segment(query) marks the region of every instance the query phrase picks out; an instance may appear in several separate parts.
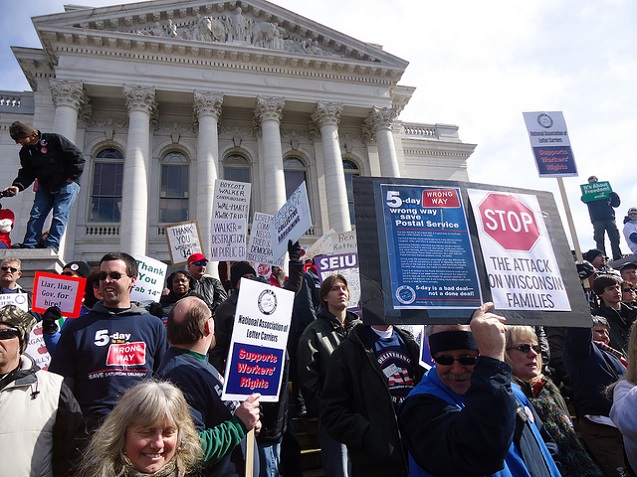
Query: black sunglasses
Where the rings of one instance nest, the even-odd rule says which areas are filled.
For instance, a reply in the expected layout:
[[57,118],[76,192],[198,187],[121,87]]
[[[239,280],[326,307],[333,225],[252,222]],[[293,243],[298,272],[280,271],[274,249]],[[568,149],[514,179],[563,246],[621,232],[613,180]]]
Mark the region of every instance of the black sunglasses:
[[108,276],[109,277],[113,280],[118,280],[124,275],[119,272],[108,272],[110,273],[104,272],[100,272],[98,276],[99,280],[102,281],[106,280]]
[[20,270],[18,269],[13,267],[3,266],[0,268],[3,271],[9,271],[9,270],[13,273],[14,273]]
[[623,292],[627,293],[632,291],[633,292],[637,291],[637,289],[635,288],[624,288],[626,289],[622,289],[622,293]]
[[4,329],[0,329],[0,340],[7,340],[20,337],[20,331],[14,328],[6,328]]
[[464,356],[459,358],[455,358],[451,356],[445,355],[435,356],[432,357],[435,362],[440,365],[447,366],[451,366],[454,361],[458,361],[461,365],[466,366],[474,366],[477,361],[477,357],[468,356]]
[[205,260],[198,260],[200,261],[192,262],[190,263],[193,264],[197,266],[205,266],[207,265],[207,261]]
[[528,354],[531,350],[532,348],[538,355],[540,352],[540,346],[538,345],[533,345],[526,343],[509,348],[507,348],[507,350],[511,350],[512,349],[520,351],[520,352]]

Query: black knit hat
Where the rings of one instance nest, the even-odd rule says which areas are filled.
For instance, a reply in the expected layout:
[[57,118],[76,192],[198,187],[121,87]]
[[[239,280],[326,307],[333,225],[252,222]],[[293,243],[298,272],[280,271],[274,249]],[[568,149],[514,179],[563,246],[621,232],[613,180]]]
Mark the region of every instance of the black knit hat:
[[74,261],[66,264],[63,268],[63,270],[68,268],[70,270],[78,274],[83,278],[87,278],[91,272],[91,268],[89,264],[83,261]]
[[255,269],[251,266],[249,262],[245,261],[240,261],[233,264],[231,268],[231,275],[230,279],[232,288],[236,288],[236,286],[239,281],[244,275],[249,274],[257,275]]
[[31,136],[36,132],[33,128],[19,121],[14,121],[11,125],[9,130],[11,138],[14,140]]

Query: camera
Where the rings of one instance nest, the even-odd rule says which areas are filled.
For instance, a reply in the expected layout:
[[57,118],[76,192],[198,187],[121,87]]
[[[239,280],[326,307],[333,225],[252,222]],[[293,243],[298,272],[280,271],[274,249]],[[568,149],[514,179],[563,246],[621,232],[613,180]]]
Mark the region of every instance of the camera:
[[13,190],[7,189],[8,190],[3,190],[0,194],[3,197],[13,197],[15,196],[15,192]]

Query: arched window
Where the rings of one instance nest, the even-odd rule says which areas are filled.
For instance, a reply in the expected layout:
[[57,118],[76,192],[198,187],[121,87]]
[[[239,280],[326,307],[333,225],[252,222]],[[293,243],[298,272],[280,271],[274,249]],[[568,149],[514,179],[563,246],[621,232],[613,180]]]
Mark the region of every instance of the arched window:
[[295,157],[289,157],[284,160],[284,170],[286,190],[286,198],[289,198],[292,193],[299,187],[302,182],[306,181],[306,168],[304,163],[299,159]]
[[91,197],[91,205],[89,221],[94,222],[104,222],[115,223],[120,221],[121,213],[122,191],[124,156],[119,150],[112,148],[106,148],[99,151],[95,158],[93,180],[93,185]]
[[349,212],[351,224],[355,224],[354,202],[353,193],[353,176],[359,176],[360,172],[358,166],[352,161],[344,158],[343,162],[343,166],[345,178]]
[[159,209],[159,223],[172,223],[181,222],[189,220],[189,162],[187,157],[182,153],[178,151],[171,151],[164,155],[161,161],[161,179]]
[[251,183],[251,174],[250,165],[247,159],[242,154],[235,153],[228,156],[224,161],[223,169],[224,171],[224,179],[227,180],[240,182]]

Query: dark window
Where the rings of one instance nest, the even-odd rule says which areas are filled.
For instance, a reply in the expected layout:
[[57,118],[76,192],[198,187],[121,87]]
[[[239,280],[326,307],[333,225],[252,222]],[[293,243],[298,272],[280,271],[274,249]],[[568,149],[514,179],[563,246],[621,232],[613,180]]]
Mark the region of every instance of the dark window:
[[284,160],[284,169],[286,192],[286,198],[289,198],[292,193],[306,180],[306,169],[304,164],[300,159],[294,158],[288,158]]
[[119,222],[121,217],[122,187],[123,178],[124,156],[119,150],[112,148],[107,148],[100,151],[97,155],[95,159],[93,179],[93,186],[91,198],[91,207],[89,221],[94,222]]
[[186,156],[180,152],[174,151],[166,154],[161,161],[161,179],[159,209],[159,223],[172,223],[181,222],[189,220],[189,162]]
[[345,159],[343,162],[344,173],[346,186],[348,205],[351,224],[355,224],[354,202],[353,193],[353,176],[359,176],[360,172],[357,165],[351,160]]

